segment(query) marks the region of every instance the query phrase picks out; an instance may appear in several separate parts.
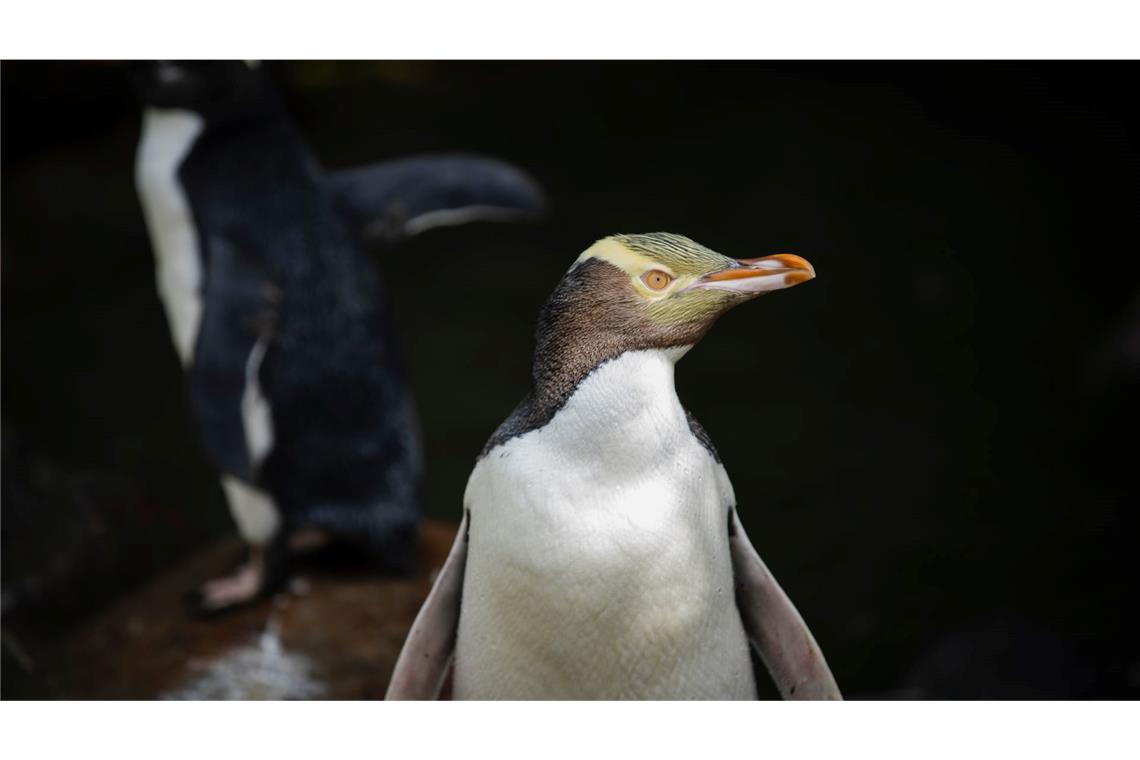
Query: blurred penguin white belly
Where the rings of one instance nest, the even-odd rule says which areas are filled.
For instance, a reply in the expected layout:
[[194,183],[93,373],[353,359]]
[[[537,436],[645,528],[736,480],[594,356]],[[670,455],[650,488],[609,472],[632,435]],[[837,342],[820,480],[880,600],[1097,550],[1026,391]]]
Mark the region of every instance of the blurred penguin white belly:
[[722,469],[692,434],[673,386],[673,363],[683,350],[629,352],[600,366],[585,379],[551,422],[489,451],[472,472],[465,501],[472,518],[455,662],[456,698],[755,698],[756,690],[746,638],[736,605],[726,523],[731,490]]
[[[147,108],[144,112],[142,135],[136,159],[136,182],[145,219],[155,255],[158,292],[166,313],[175,347],[184,366],[193,364],[195,344],[203,315],[203,261],[199,236],[188,197],[177,173],[205,126],[202,116],[187,110]],[[230,510],[242,536],[252,545],[266,545],[281,528],[281,516],[272,498],[262,490],[231,475],[224,474],[221,480]],[[242,428],[252,468],[256,470],[272,450],[274,437],[271,409],[260,388],[258,374],[265,349],[265,342],[259,341],[252,350],[245,367],[246,384],[241,401]]]
[[202,117],[190,111],[147,108],[144,113],[142,138],[136,159],[136,181],[147,227],[155,252],[158,290],[167,315],[175,346],[184,365],[190,365],[202,314],[202,263],[198,236],[189,202],[178,178],[178,170],[205,125]]
[[231,514],[238,528],[239,534],[249,543],[255,546],[265,546],[276,536],[281,526],[281,518],[279,510],[274,502],[265,492],[228,475],[222,475],[221,482]]

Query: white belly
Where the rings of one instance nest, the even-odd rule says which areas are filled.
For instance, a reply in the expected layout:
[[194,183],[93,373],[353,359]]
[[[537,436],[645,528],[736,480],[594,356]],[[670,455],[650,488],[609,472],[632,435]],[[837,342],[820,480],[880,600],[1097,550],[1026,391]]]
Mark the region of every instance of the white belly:
[[136,160],[136,182],[147,228],[155,254],[158,291],[166,312],[174,344],[184,365],[190,365],[202,314],[202,264],[198,237],[189,202],[178,179],[178,170],[203,128],[204,122],[200,116],[189,111],[149,109],[145,111],[141,140]]
[[[726,526],[729,495],[713,458],[693,437],[672,387],[672,358],[659,352],[629,353],[595,371],[548,426],[507,442],[479,462],[469,482],[466,502],[471,512],[471,529],[456,656],[455,695],[459,698],[755,698],[755,689],[748,647],[735,602]],[[650,385],[643,397],[629,388],[629,377]],[[623,407],[608,402],[607,396],[615,391]]]
[[[147,108],[144,114],[141,140],[136,158],[136,184],[155,257],[158,292],[166,313],[175,347],[184,366],[193,363],[195,342],[201,325],[203,309],[203,272],[200,242],[189,201],[178,177],[179,169],[204,128],[203,118],[189,110]],[[263,491],[224,474],[222,484],[232,514],[242,536],[253,545],[265,545],[276,535],[281,523],[279,511],[271,497]],[[259,341],[252,350],[246,365],[246,384],[241,402],[242,421],[251,464],[255,470],[268,455],[273,446],[274,434],[271,409],[260,388],[258,374],[266,346]]]

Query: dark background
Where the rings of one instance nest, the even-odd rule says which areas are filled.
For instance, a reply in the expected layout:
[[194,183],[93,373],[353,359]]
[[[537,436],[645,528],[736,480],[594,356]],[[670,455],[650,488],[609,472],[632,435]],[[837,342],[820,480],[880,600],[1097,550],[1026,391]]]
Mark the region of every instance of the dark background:
[[[395,304],[426,437],[428,514],[457,520],[465,480],[484,441],[527,390],[534,316],[564,270],[593,240],[613,232],[673,231],[737,258],[795,251],[816,265],[818,280],[729,313],[678,367],[678,393],[709,431],[734,481],[741,515],[757,547],[811,625],[847,695],[858,697],[1135,697],[1140,695],[1140,658],[1135,649],[1138,428],[1140,388],[1140,184],[1131,64],[1021,63],[280,63],[271,67],[320,158],[331,168],[435,149],[496,153],[532,171],[553,199],[550,219],[534,227],[475,226],[435,231],[376,258]],[[153,283],[153,263],[131,178],[140,117],[120,64],[4,63],[2,71],[3,612],[6,697],[21,661],[212,538],[232,530],[222,496],[188,418],[184,384]]]

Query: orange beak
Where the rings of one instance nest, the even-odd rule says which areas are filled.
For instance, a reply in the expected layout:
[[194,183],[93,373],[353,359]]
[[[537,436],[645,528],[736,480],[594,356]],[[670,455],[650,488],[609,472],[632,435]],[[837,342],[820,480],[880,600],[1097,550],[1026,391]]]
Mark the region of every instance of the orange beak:
[[698,287],[731,291],[749,295],[756,295],[793,286],[815,278],[814,268],[805,258],[792,254],[777,254],[759,258],[737,260],[735,264],[704,276],[694,284]]

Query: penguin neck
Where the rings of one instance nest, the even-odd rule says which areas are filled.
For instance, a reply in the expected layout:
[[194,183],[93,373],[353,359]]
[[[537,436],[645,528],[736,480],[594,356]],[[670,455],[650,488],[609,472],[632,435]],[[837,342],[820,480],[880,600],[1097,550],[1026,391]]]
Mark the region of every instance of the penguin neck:
[[[639,398],[665,397],[677,402],[673,382],[673,365],[707,330],[706,323],[676,326],[661,325],[647,318],[630,294],[629,276],[610,263],[594,258],[575,265],[563,278],[540,313],[537,327],[531,392],[494,433],[479,456],[483,456],[512,439],[548,425],[578,391],[601,371],[609,378],[617,368],[642,362],[625,358],[652,356],[663,372],[648,372],[656,384],[651,391],[634,372],[625,371],[628,382],[615,382],[613,389],[595,389],[595,393],[621,408],[637,404]],[[604,410],[598,409],[599,418],[605,416]]]
[[[591,367],[568,372],[565,361],[536,361],[532,378],[532,396],[539,399],[558,401],[562,405],[579,393],[585,383],[600,373],[607,379],[606,383],[591,382],[592,393],[606,395],[609,401],[619,402],[627,396],[638,396],[660,392],[675,393],[674,376],[675,363],[693,347],[691,346],[651,347],[621,351],[601,359]],[[644,377],[635,368],[647,372]]]
[[595,258],[575,265],[560,282],[539,315],[533,369],[533,398],[538,407],[554,414],[575,392],[579,385],[600,368],[626,354],[652,352],[669,360],[671,379],[673,363],[699,340],[709,325],[703,322],[672,325],[656,321],[648,316],[632,293],[628,274],[608,262]]
[[687,418],[676,393],[674,382],[674,364],[689,347],[627,351],[600,365],[581,382],[562,408],[553,417],[545,433],[569,459],[581,462],[591,462],[595,471],[608,470],[614,461],[619,461],[622,472],[661,460],[662,452],[688,437]]
[[491,437],[480,454],[480,459],[515,438],[549,426],[557,426],[561,436],[584,441],[607,442],[615,446],[650,444],[679,419],[686,422],[685,413],[676,394],[674,379],[674,363],[692,347],[687,345],[665,348],[633,349],[605,359],[587,371],[567,390],[562,383],[543,388],[537,381],[544,374],[536,372],[536,385]]

